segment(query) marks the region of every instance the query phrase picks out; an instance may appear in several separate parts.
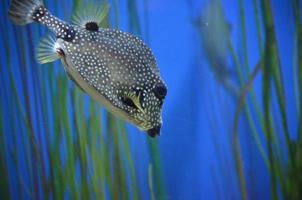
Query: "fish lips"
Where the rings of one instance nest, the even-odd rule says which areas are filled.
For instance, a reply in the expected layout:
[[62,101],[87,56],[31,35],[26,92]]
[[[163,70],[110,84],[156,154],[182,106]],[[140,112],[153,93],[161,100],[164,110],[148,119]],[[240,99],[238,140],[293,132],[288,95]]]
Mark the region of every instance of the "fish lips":
[[160,125],[155,127],[154,127],[146,131],[149,136],[153,138],[155,138],[155,137],[160,135],[160,131],[161,127]]

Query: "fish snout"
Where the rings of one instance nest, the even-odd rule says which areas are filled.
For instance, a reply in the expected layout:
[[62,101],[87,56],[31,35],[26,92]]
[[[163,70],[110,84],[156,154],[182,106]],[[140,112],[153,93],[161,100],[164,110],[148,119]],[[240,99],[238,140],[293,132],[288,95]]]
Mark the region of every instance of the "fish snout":
[[156,126],[148,130],[147,129],[147,134],[151,137],[153,138],[157,136],[158,135],[159,137],[160,133],[161,125],[157,125],[159,126]]

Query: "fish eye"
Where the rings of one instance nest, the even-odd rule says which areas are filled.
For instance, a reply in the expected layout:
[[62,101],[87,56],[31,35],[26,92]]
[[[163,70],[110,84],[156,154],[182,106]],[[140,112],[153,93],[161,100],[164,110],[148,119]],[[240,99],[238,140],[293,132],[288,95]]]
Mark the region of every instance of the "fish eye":
[[153,90],[154,93],[156,97],[160,100],[164,99],[167,93],[167,89],[165,85],[162,83],[158,83]]

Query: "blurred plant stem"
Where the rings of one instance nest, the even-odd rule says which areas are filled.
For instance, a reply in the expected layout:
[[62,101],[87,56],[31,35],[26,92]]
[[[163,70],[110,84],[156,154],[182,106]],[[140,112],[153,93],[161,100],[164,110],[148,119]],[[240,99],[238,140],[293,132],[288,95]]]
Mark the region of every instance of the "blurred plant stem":
[[[278,46],[272,8],[270,0],[258,1],[260,0],[253,0],[254,15],[259,53],[259,61],[254,68],[250,68],[248,39],[249,29],[246,25],[245,1],[239,0],[239,4],[240,29],[240,54],[234,47],[235,45],[222,10],[220,1],[213,1],[206,7],[197,23],[204,48],[208,58],[210,67],[217,80],[224,88],[228,92],[232,95],[237,103],[233,124],[232,146],[242,199],[249,199],[248,187],[252,187],[250,181],[247,185],[246,180],[247,172],[244,171],[242,162],[247,159],[241,150],[241,141],[239,135],[240,116],[242,111],[253,139],[268,170],[270,177],[271,196],[273,200],[282,197],[289,199],[298,199],[302,196],[301,192],[302,184],[302,149],[302,96],[302,30],[300,4],[300,0],[292,0],[295,22],[296,31],[295,35],[294,74],[294,86],[297,109],[297,141],[290,138],[290,129],[287,117],[285,87],[284,89],[282,67],[280,62],[281,56],[278,51]],[[226,73],[227,61],[227,54],[230,54],[236,73],[235,81]],[[262,73],[262,87],[261,94],[256,94],[253,88],[253,83],[257,74]],[[262,108],[259,100],[255,97],[261,97]],[[229,87],[229,83],[233,83],[234,87]],[[277,114],[274,106],[276,102]],[[281,120],[281,127],[277,126]],[[235,91],[229,88],[237,88]],[[238,79],[238,87],[236,82]],[[242,60],[240,56],[242,53]]]
[[163,184],[164,182],[163,178],[161,161],[160,158],[159,147],[158,142],[149,138],[148,139],[149,147],[151,154],[151,161],[152,169],[154,169],[152,175],[153,173],[154,179],[153,177],[154,183],[154,188],[156,199],[162,200],[166,199],[165,188]]
[[2,106],[0,103],[0,178],[1,176],[0,183],[0,199],[10,199],[9,186],[9,180],[7,166],[6,160],[5,155],[6,157],[6,152],[5,138],[3,124],[3,113]]
[[[242,90],[240,94],[236,111],[234,120],[233,131],[233,145],[236,163],[236,165],[239,177],[241,192],[242,199],[248,199],[246,188],[246,182],[242,164],[242,158],[239,139],[238,130],[239,121],[241,110],[245,103],[245,99],[248,92],[252,86],[252,83],[256,76],[260,71],[261,67],[260,63],[258,63],[249,77],[247,83]],[[260,148],[261,154],[265,154],[263,150],[261,149]],[[258,141],[256,140],[256,142],[260,142]]]
[[113,3],[114,7],[113,5],[114,15],[115,17],[114,18],[115,24],[114,22],[115,26],[115,27],[119,27],[120,23],[119,15],[118,12],[119,14],[118,5],[118,0],[113,0]]
[[272,195],[272,199],[278,199],[277,188],[277,183],[276,174],[277,176],[276,167],[277,163],[275,158],[273,146],[271,142],[273,135],[271,121],[270,107],[271,103],[271,86],[272,80],[274,81],[278,100],[281,113],[282,117],[283,126],[285,135],[289,159],[289,167],[292,163],[293,159],[292,155],[292,151],[290,142],[285,110],[285,102],[281,76],[280,73],[278,53],[274,27],[273,17],[272,13],[271,4],[269,0],[265,1],[262,1],[262,10],[264,22],[265,38],[265,47],[263,81],[263,95],[264,113],[266,125],[266,129],[265,130],[268,137],[267,140],[269,160],[270,162],[270,171]]
[[149,164],[148,171],[148,180],[149,190],[151,194],[151,200],[155,200],[155,196],[153,186],[153,169],[152,164]]
[[295,37],[296,35],[296,49],[297,53],[296,60],[297,58],[296,65],[298,69],[296,71],[295,76],[298,76],[298,84],[297,88],[299,88],[296,94],[298,97],[297,103],[299,120],[298,135],[298,140],[301,146],[302,144],[302,108],[301,104],[302,100],[302,26],[301,13],[299,9],[300,8],[300,4],[299,0],[292,0],[292,5],[293,7],[296,24],[296,32]]
[[258,47],[260,54],[261,56],[263,52],[263,42],[261,30],[261,26],[259,10],[259,5],[258,0],[253,0],[253,4],[255,19],[257,30],[257,37]]
[[293,165],[289,167],[288,174],[289,178],[289,182],[293,184],[287,184],[293,187],[288,187],[286,198],[296,199],[301,198],[302,194],[301,187],[302,189],[302,104],[301,106],[302,98],[302,29],[301,10],[299,9],[301,6],[301,1],[297,0],[292,0],[292,6],[296,24],[295,25],[296,30],[295,31],[295,40],[296,56],[293,57],[297,60],[294,60],[296,71],[295,75],[294,80],[298,79],[298,81],[294,83],[295,85],[297,98],[297,111],[298,121],[297,136],[297,141],[292,142],[292,149],[294,149],[293,161]]
[[[272,199],[279,199],[278,190],[279,185],[283,196],[290,199],[296,199],[300,196],[299,188],[302,186],[301,179],[297,178],[301,172],[301,165],[297,164],[301,162],[301,157],[294,156],[299,154],[299,145],[295,145],[295,143],[290,140],[288,124],[286,115],[285,100],[285,96],[280,63],[280,57],[278,50],[274,27],[273,17],[272,13],[271,2],[269,0],[261,2],[261,5],[263,17],[265,39],[264,58],[262,63],[263,67],[263,82],[262,99],[264,111],[264,131],[266,138],[269,162],[268,166],[271,179],[271,191]],[[278,107],[280,111],[283,128],[280,133],[284,133],[287,150],[286,154],[288,157],[284,159],[280,153],[282,150],[278,143],[273,123],[274,121],[271,112],[272,107],[271,106],[273,99],[271,95],[272,93],[272,88],[275,88],[277,96]],[[234,127],[238,126],[238,113],[242,104],[240,103],[237,108]],[[300,28],[296,27],[297,35],[297,48],[299,49]],[[259,29],[258,27],[258,40],[261,40],[260,36],[261,36]],[[256,22],[259,26],[259,17],[256,16]],[[297,18],[299,12],[296,8],[296,18]],[[257,6],[257,1],[253,1],[256,8]],[[251,84],[248,80],[246,87]],[[298,25],[299,23],[299,19],[295,19]],[[239,171],[239,176],[242,176],[242,172]],[[301,85],[295,87],[302,89]],[[292,7],[298,8],[297,4]],[[259,12],[255,9],[257,16]],[[237,158],[241,155],[237,153]],[[287,163],[283,162],[288,159]],[[237,127],[234,132],[236,134]],[[300,125],[298,125],[299,130]]]

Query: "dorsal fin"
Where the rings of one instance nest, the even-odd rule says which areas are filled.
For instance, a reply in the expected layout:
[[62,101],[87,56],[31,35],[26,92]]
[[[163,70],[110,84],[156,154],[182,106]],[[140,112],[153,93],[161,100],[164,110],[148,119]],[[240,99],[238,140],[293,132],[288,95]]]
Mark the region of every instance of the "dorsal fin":
[[89,3],[88,5],[84,5],[83,8],[79,9],[75,14],[73,18],[73,23],[76,25],[86,29],[86,30],[91,31],[98,31],[98,27],[99,28],[101,23],[108,14],[109,9],[109,5],[106,3],[104,3],[100,5],[93,5],[93,3]]
[[57,40],[55,36],[51,35],[49,35],[42,39],[38,45],[36,57],[39,63],[42,64],[43,64],[55,61],[55,60],[60,59],[61,55],[62,57],[64,53],[62,52],[60,52],[60,48],[58,46]]

